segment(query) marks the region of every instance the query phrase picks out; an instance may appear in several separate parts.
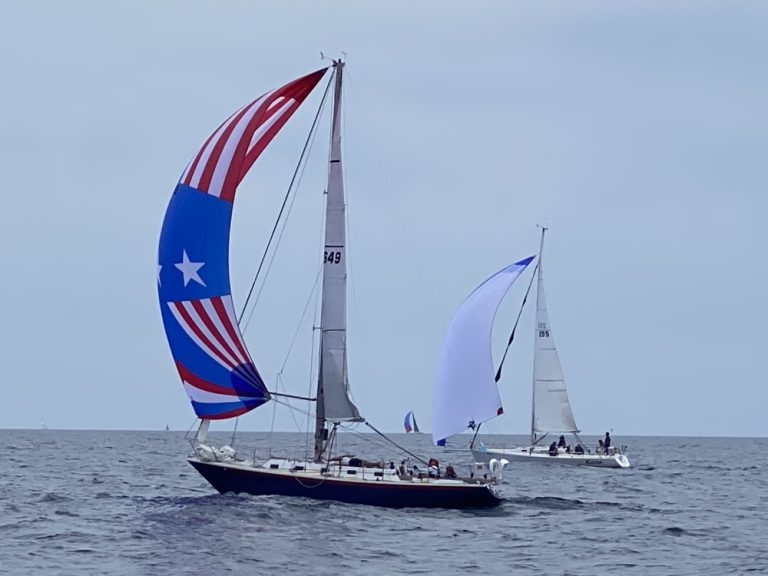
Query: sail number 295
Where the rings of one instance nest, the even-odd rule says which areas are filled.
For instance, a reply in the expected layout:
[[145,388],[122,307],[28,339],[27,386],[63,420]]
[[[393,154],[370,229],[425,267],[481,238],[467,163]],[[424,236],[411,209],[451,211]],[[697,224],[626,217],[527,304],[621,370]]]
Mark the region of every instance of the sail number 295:
[[341,260],[341,251],[324,251],[324,264],[339,264]]

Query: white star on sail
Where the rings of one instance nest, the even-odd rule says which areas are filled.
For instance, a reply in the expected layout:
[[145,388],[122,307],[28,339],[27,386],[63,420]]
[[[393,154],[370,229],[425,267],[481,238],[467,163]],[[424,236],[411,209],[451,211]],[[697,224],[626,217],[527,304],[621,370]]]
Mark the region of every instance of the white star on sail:
[[185,250],[183,250],[182,262],[173,264],[182,272],[184,285],[186,287],[191,280],[193,280],[201,285],[206,286],[198,274],[198,270],[206,264],[203,262],[191,262]]

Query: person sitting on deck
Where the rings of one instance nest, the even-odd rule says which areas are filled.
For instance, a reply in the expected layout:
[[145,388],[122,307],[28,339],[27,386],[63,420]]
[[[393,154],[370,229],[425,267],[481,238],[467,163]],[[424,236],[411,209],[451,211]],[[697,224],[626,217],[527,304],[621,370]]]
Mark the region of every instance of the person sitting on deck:
[[437,478],[440,476],[439,467],[439,461],[435,458],[430,458],[428,462],[428,473],[429,477],[433,478]]
[[602,439],[599,439],[598,441],[598,445],[596,451],[597,454],[602,454],[604,450],[604,443]]
[[558,454],[558,449],[557,444],[553,441],[550,445],[548,451],[548,452],[550,456],[557,456]]
[[574,449],[574,453],[577,454],[584,454],[584,450],[581,444],[577,444]]
[[445,477],[449,479],[456,479],[457,477],[455,470],[451,464],[446,465],[445,473]]
[[565,448],[566,446],[566,441],[564,435],[561,435],[559,438],[557,445],[558,448]]

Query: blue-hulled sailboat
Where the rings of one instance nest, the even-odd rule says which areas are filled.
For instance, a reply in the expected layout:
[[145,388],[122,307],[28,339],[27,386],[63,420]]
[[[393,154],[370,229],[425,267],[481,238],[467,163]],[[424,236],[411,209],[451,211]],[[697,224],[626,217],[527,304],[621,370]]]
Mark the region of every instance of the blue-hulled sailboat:
[[[365,422],[349,394],[346,339],[346,231],[341,142],[341,106],[344,63],[335,60],[332,66],[314,72],[267,93],[234,113],[208,138],[184,171],[166,211],[159,244],[158,288],[163,321],[175,364],[196,415],[201,419],[189,463],[220,492],[298,496],[392,507],[416,506],[453,508],[495,506],[500,501],[492,474],[465,479],[418,473],[387,463],[333,454],[336,434],[345,423]],[[315,400],[314,457],[299,459],[273,458],[260,462],[241,458],[230,446],[215,447],[207,440],[209,421],[236,417],[265,404],[277,393],[268,391],[243,338],[231,296],[228,253],[230,225],[236,189],[257,158],[330,68],[334,87],[330,153],[326,194],[318,379]]]

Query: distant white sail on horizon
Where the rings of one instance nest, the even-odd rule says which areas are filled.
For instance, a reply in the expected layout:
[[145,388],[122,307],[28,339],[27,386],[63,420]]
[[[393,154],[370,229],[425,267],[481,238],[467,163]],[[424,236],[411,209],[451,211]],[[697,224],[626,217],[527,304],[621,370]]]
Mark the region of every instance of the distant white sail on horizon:
[[531,256],[504,268],[486,280],[469,295],[452,319],[441,350],[433,393],[433,442],[437,442],[504,413],[495,379],[491,345],[491,336],[493,321],[500,302],[523,271],[535,257]]
[[543,238],[542,233],[542,243],[539,255],[538,270],[536,317],[533,374],[533,407],[531,441],[533,445],[541,435],[551,433],[570,433],[579,431],[570,405],[563,373],[549,320],[544,289],[542,260]]

